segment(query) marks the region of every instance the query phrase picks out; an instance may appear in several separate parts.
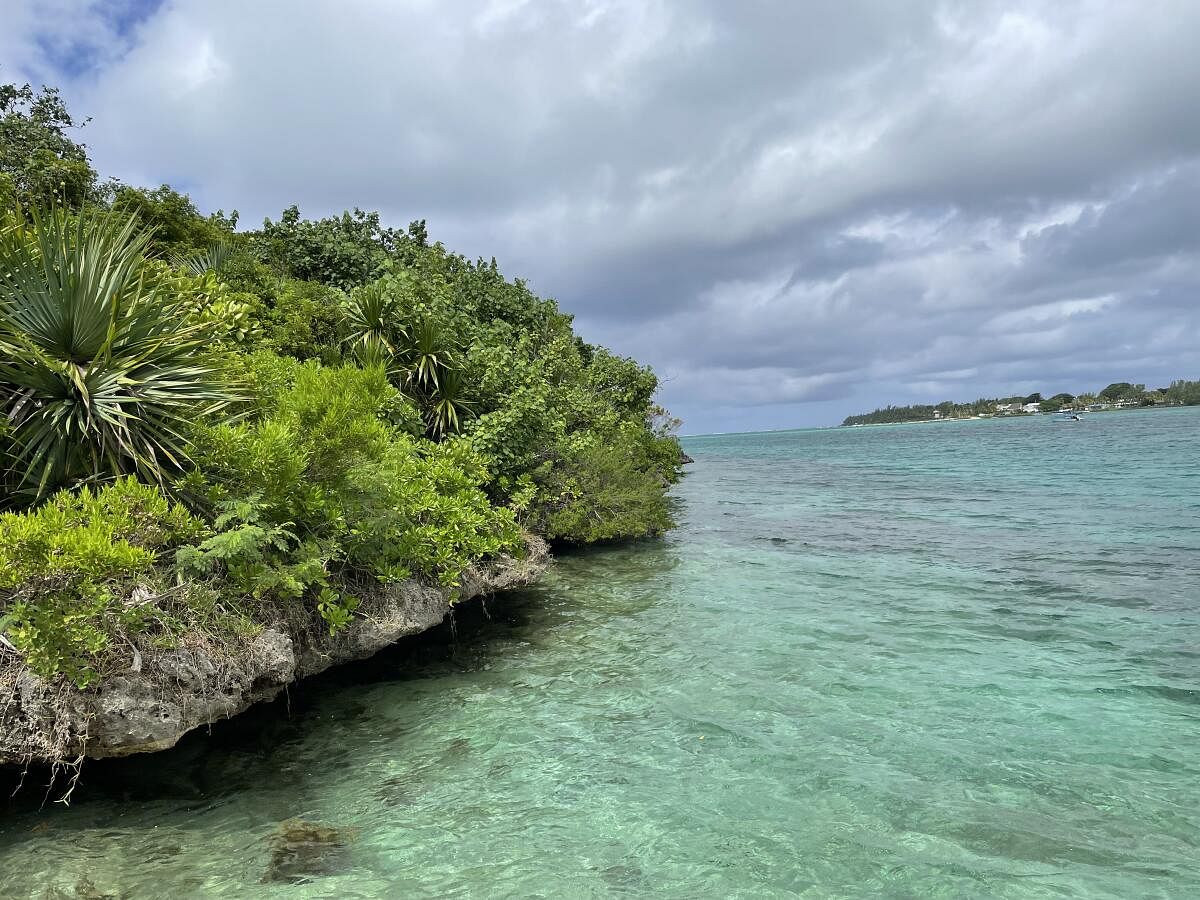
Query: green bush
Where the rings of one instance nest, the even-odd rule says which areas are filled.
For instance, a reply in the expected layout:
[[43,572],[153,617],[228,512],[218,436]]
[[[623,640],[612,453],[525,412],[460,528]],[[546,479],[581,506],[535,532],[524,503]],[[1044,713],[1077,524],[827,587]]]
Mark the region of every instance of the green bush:
[[44,206],[56,201],[74,209],[99,198],[96,173],[90,166],[85,145],[75,142],[67,133],[87,123],[75,120],[66,109],[57,89],[44,87],[36,93],[31,85],[0,84],[0,204],[20,203],[26,207]]
[[341,362],[344,322],[341,306],[343,296],[340,291],[317,283],[288,279],[280,281],[267,299],[267,306],[261,314],[262,345],[274,352],[301,360],[316,359],[330,366]]
[[673,526],[665,490],[667,481],[639,434],[628,429],[594,439],[567,456],[557,465],[535,478],[538,482],[534,513],[536,530],[551,540],[584,543],[659,535]]
[[262,228],[253,238],[253,244],[263,261],[289,277],[316,282],[345,290],[368,281],[384,266],[402,234],[382,226],[379,213],[365,213],[361,209],[317,221],[301,219],[297,206],[283,210],[279,222],[265,220]]
[[[34,512],[0,514],[0,627],[34,672],[46,678],[61,672],[82,688],[96,678],[96,664],[119,635],[135,634],[161,613],[151,600],[163,588],[163,574],[155,565],[166,551],[205,535],[205,526],[179,505],[168,501],[158,489],[126,477],[96,491],[60,492]],[[140,587],[146,596],[136,596]]]
[[[29,513],[0,516],[0,627],[34,670],[88,684],[116,652],[189,633],[229,641],[249,619],[344,627],[355,612],[357,587],[416,576],[455,590],[465,571],[483,559],[524,548],[519,523],[562,541],[583,542],[658,534],[671,525],[665,492],[678,473],[680,452],[666,414],[651,404],[658,382],[651,370],[582,341],[553,300],[538,298],[523,281],[505,279],[494,260],[472,262],[430,241],[423,221],[400,232],[363,210],[308,222],[294,206],[256,231],[237,233],[237,215],[203,215],[186,195],[170,188],[98,187],[84,148],[66,137],[73,122],[55,91],[0,84],[0,506],[33,505]],[[57,212],[21,211],[54,198]]]
[[238,216],[236,211],[228,219],[221,211],[211,216],[202,216],[188,195],[179,193],[166,185],[153,189],[142,189],[126,186],[117,188],[111,207],[126,216],[136,216],[144,228],[152,231],[152,247],[166,256],[205,250],[212,246],[232,239]]
[[218,533],[197,548],[181,550],[180,563],[192,571],[223,574],[239,589],[261,596],[318,596],[320,610],[333,627],[339,617],[329,593],[331,574],[365,574],[387,582],[419,574],[453,587],[463,571],[478,559],[519,547],[520,535],[510,510],[492,507],[480,486],[488,476],[482,460],[461,443],[438,446],[412,440],[404,431],[414,413],[381,369],[327,368],[310,363],[296,366],[287,387],[278,392],[273,407],[256,420],[210,428],[199,434],[194,451],[199,467],[182,480],[181,488],[197,507],[215,518]]

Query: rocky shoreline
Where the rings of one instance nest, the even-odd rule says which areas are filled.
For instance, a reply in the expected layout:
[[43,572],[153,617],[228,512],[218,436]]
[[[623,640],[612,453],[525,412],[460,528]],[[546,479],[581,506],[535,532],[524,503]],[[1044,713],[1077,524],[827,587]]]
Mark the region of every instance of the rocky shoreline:
[[[401,638],[425,631],[441,623],[451,611],[449,589],[410,579],[402,583],[356,591],[363,601],[352,623],[333,637],[321,624],[300,628],[280,622],[266,627],[235,655],[218,658],[203,650],[182,646],[138,660],[126,671],[105,679],[94,688],[79,690],[60,679],[49,682],[33,674],[17,659],[6,657],[0,670],[0,764],[64,764],[88,758],[118,757],[167,749],[190,731],[239,714],[258,703],[272,700],[293,683],[339,664],[367,658]],[[549,564],[548,545],[538,537],[528,538],[528,554],[521,559],[505,556],[463,574],[457,599],[464,600],[531,584]]]

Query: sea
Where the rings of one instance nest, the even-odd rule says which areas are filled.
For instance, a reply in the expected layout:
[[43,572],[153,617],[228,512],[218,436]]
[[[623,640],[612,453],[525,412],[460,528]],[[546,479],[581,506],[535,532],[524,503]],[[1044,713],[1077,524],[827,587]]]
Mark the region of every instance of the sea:
[[173,751],[86,766],[68,807],[46,796],[44,773],[33,771],[0,812],[0,897],[548,898],[772,898],[777,897],[1200,898],[1200,408],[1099,413],[1069,424],[1042,417],[693,437],[684,442],[695,462],[672,494],[679,528],[664,538],[562,554],[537,588],[463,605],[441,629],[294,687],[276,702],[185,738]]

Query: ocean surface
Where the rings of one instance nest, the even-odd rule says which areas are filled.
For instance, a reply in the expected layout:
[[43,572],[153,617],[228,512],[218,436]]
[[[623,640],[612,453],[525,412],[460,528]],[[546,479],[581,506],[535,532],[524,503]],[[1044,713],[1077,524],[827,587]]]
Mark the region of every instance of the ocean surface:
[[[460,610],[454,626],[295,688],[289,696],[153,757],[87,766],[71,807],[41,802],[42,784],[28,782],[0,815],[0,896],[7,897],[875,897],[1200,897],[1200,408],[1093,415],[1077,425],[1036,418],[690,438],[684,444],[697,461],[676,491],[680,528],[664,540],[564,556],[538,588]],[[298,849],[279,844],[280,822],[298,818],[346,831]]]

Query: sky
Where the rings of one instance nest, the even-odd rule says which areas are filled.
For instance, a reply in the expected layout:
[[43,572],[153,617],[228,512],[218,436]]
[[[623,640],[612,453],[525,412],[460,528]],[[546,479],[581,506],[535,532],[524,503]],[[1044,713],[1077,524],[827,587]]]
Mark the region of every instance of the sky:
[[169,184],[188,193],[203,211],[236,209],[251,228],[295,202],[309,218],[360,206],[399,226],[423,217],[433,238],[468,256],[490,258],[574,315],[583,337],[653,365],[661,378],[660,400],[685,420],[684,434],[820,426],[878,406],[1025,393],[1096,390],[1115,380],[1159,385],[1200,375],[1200,3],[1191,0],[996,2],[637,0],[255,0],[0,0],[0,80],[60,86],[74,114],[93,118],[81,135],[101,173],[137,185]]

